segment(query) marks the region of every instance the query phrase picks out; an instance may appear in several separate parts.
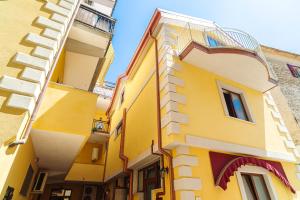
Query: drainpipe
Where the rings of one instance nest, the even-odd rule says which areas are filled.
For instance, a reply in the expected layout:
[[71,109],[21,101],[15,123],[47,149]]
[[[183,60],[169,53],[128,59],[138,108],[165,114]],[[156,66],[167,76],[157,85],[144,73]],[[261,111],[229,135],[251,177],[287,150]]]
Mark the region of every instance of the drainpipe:
[[24,134],[22,134],[22,138],[13,142],[9,144],[9,147],[13,147],[17,145],[24,144],[26,143],[28,138],[34,121],[35,121],[36,117],[38,111],[42,101],[45,95],[44,95],[49,83],[53,73],[56,65],[58,61],[65,43],[68,36],[74,20],[81,3],[81,1],[79,0],[77,4],[72,17],[69,24],[66,32],[62,41],[59,49],[56,55],[55,56],[54,61],[50,70],[47,77],[44,85],[37,101],[31,117],[30,118],[28,123],[27,124]]
[[[151,38],[154,40],[155,46],[155,57],[156,61],[155,65],[156,69],[155,71],[156,79],[156,91],[157,111],[157,125],[158,131],[157,129],[158,135],[158,149],[159,153],[168,158],[170,169],[170,200],[175,200],[176,198],[174,188],[174,177],[173,162],[173,158],[171,154],[162,147],[162,141],[161,124],[161,120],[160,101],[160,93],[159,70],[158,51],[157,39],[153,36],[152,32],[150,31],[149,33]],[[163,195],[165,194],[160,194]]]
[[127,112],[125,108],[123,111],[123,115],[122,128],[121,135],[120,148],[119,157],[123,162],[123,171],[130,176],[129,196],[129,200],[133,200],[133,170],[128,168],[128,157],[124,154],[125,138],[126,119]]
[[[157,153],[154,152],[154,140],[152,140],[151,149],[151,153],[152,155],[156,155],[160,157],[161,162],[161,166],[164,166],[164,159],[163,154]],[[163,191],[161,192],[157,192],[156,195],[156,200],[160,199],[160,197],[165,195],[165,177],[161,178],[163,179],[162,182],[162,187]]]

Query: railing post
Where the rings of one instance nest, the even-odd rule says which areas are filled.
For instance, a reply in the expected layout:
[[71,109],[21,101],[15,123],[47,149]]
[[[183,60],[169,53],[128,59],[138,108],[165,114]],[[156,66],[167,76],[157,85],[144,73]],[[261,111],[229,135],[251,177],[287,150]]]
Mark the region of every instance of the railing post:
[[188,27],[190,35],[191,41],[193,41],[193,39],[191,29],[189,21],[188,23]]

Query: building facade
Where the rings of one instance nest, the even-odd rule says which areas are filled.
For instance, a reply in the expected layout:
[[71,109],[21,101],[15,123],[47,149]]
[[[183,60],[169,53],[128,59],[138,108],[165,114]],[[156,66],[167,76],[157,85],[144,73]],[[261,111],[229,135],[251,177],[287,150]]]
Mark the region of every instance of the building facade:
[[116,2],[112,0],[102,0],[88,1],[66,0],[34,1],[29,0],[19,1],[1,1],[0,24],[1,29],[0,44],[1,53],[0,62],[0,94],[1,98],[0,119],[0,164],[0,199],[78,199],[98,196],[101,198],[106,149],[106,145],[108,126],[105,113],[113,88],[104,83],[104,77],[113,58],[114,52],[111,43],[115,21],[111,16]]
[[[156,199],[173,200],[252,199],[291,200],[300,198],[299,163],[300,156],[297,150],[297,117],[298,101],[291,97],[290,87],[297,91],[297,81],[280,75],[283,65],[277,65],[279,53],[268,47],[262,47],[253,37],[241,31],[222,28],[213,22],[159,9],[156,10],[125,73],[118,78],[116,85],[105,82],[104,77],[113,59],[114,53],[111,43],[115,21],[111,16],[117,2],[110,0],[81,1],[73,0],[29,1],[4,1],[3,12],[0,12],[0,27],[7,27],[5,34],[0,35],[1,54],[0,61],[1,66],[0,93],[1,100],[0,117],[1,142],[0,151],[0,200],[21,199],[63,200],[67,199],[144,200]],[[297,76],[296,61],[283,61],[287,63],[291,74]]]
[[298,171],[299,154],[297,150],[285,117],[292,114],[291,110],[285,110],[282,116],[280,112],[282,108],[277,92],[285,99],[278,86],[277,70],[270,61],[266,47],[262,48],[256,40],[246,33],[232,29],[224,29],[213,22],[162,10],[156,10],[126,71],[118,80],[112,101],[107,112],[110,122],[110,133],[105,174],[106,190],[109,199],[122,199],[122,188],[128,188],[127,199],[185,199],[190,200],[211,199],[299,199],[300,185]]

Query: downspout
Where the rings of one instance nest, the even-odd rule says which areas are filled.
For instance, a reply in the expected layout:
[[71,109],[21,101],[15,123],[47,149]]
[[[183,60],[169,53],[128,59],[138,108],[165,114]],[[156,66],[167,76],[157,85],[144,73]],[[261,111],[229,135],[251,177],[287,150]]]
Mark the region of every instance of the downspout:
[[24,144],[26,143],[28,138],[34,121],[35,121],[36,117],[38,111],[42,101],[45,95],[44,95],[46,90],[48,86],[53,73],[56,65],[58,61],[65,43],[71,29],[71,27],[76,16],[81,3],[81,2],[82,1],[78,0],[78,2],[75,9],[69,24],[66,32],[62,41],[61,42],[60,47],[56,55],[55,56],[54,63],[53,61],[52,66],[50,69],[44,85],[42,89],[31,116],[25,130],[24,134],[22,134],[22,138],[13,142],[9,144],[9,147],[13,147],[17,145]]
[[130,176],[129,194],[129,200],[133,200],[133,170],[128,168],[128,157],[124,155],[125,138],[126,119],[127,112],[125,108],[124,107],[123,114],[122,128],[121,135],[120,148],[119,157],[123,162],[123,171]]
[[[151,153],[152,155],[156,155],[160,157],[161,161],[161,166],[164,166],[164,159],[163,154],[157,153],[154,152],[154,140],[152,140],[151,149]],[[163,191],[161,192],[157,192],[156,195],[156,200],[160,199],[160,196],[164,196],[165,194],[165,177],[161,178],[163,179],[162,182],[162,189]]]
[[[154,40],[155,46],[155,62],[156,71],[155,69],[156,81],[156,91],[157,111],[157,125],[158,131],[157,129],[158,137],[158,152],[162,154],[168,158],[170,169],[170,200],[175,200],[176,198],[174,188],[174,177],[173,162],[173,158],[171,154],[162,147],[162,138],[161,127],[161,123],[160,96],[160,86],[159,77],[160,79],[159,72],[159,68],[158,53],[158,49],[157,40],[153,35],[151,31],[149,33],[151,38]],[[163,195],[165,194],[160,194]]]

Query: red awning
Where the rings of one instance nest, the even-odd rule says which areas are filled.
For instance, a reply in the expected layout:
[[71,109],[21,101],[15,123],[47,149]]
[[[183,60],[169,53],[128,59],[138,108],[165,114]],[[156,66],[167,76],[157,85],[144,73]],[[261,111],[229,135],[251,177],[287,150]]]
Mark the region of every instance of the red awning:
[[238,170],[239,167],[249,164],[249,165],[253,165],[264,168],[271,172],[272,173],[281,180],[281,182],[285,185],[294,193],[295,193],[295,189],[293,188],[289,182],[283,169],[281,163],[273,161],[269,161],[260,159],[253,157],[249,157],[232,155],[214,152],[209,152],[215,183],[216,185],[221,187],[224,190],[228,189],[227,188],[227,184],[230,180],[230,176],[233,176],[234,172]]

